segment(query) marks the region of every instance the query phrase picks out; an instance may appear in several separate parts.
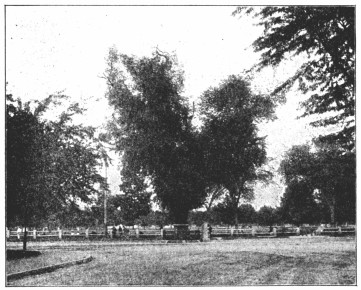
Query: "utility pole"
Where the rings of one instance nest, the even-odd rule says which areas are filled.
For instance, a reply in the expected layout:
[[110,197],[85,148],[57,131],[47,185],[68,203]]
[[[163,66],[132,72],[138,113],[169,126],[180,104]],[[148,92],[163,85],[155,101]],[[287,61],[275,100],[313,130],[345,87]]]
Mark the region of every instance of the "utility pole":
[[[106,237],[108,233],[107,228],[107,190],[108,189],[104,188],[104,221],[105,233],[105,237]],[[107,162],[105,159],[105,174],[106,186],[107,184]]]

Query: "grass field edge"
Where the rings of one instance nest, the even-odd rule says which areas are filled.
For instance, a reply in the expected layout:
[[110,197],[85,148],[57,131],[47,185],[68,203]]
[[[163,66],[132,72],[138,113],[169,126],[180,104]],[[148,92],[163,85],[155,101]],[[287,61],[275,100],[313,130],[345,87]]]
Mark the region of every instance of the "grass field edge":
[[40,268],[16,273],[8,274],[7,277],[7,282],[20,279],[29,276],[47,273],[54,271],[58,269],[86,263],[91,262],[94,258],[91,256],[80,260],[72,261],[68,262]]

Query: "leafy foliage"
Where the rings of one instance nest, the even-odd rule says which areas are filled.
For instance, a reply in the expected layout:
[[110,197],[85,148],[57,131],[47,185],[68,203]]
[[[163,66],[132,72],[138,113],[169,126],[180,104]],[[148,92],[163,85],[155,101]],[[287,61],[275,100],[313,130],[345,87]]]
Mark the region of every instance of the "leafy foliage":
[[316,148],[316,152],[311,152],[310,146],[295,146],[290,149],[281,163],[280,169],[291,192],[297,190],[292,194],[296,194],[299,189],[295,188],[307,183],[308,191],[303,192],[307,196],[311,189],[317,200],[330,209],[330,219],[332,223],[346,221],[353,222],[355,217],[356,174],[355,176],[356,164],[355,153],[350,152],[346,152],[332,144],[318,143]]
[[279,210],[281,215],[281,220],[285,222],[298,225],[305,224],[316,224],[320,222],[324,222],[328,221],[329,214],[325,207],[319,201],[317,204],[314,194],[314,189],[311,185],[307,180],[292,180],[288,185],[283,196]]
[[150,213],[150,194],[145,193],[141,194],[128,194],[124,196],[118,195],[118,205],[119,205],[118,209],[120,210],[120,215],[119,213],[121,223],[132,226],[135,225],[140,218],[146,216]]
[[[41,160],[43,153],[40,149],[39,145],[43,138],[44,127],[34,115],[30,111],[29,105],[25,103],[25,109],[19,100],[17,105],[11,104],[7,105],[7,126],[6,130],[7,144],[7,173],[6,177],[7,189],[6,203],[7,201],[7,223],[17,225],[22,224],[28,215],[32,215],[34,219],[40,219],[44,211],[38,210],[49,204],[42,203],[40,199],[34,198],[30,198],[38,193],[37,187],[42,183],[37,179],[42,177],[41,166],[37,166],[37,160]],[[9,95],[7,101],[14,101]]]
[[248,83],[240,77],[231,76],[217,88],[211,88],[204,93],[201,98],[201,113],[203,117],[203,124],[200,135],[204,153],[206,173],[207,179],[210,184],[215,184],[228,190],[228,200],[232,205],[236,224],[238,223],[237,218],[237,209],[241,198],[245,200],[251,200],[253,197],[253,182],[260,180],[266,181],[270,175],[269,172],[262,171],[260,167],[267,161],[266,154],[264,137],[259,137],[257,126],[258,122],[272,118],[274,111],[274,106],[272,101],[268,96],[256,95],[252,94]]
[[212,210],[212,214],[218,217],[218,219],[220,222],[220,224],[233,225],[235,222],[235,218],[236,212],[235,214],[236,209],[235,209],[233,204],[229,201],[228,197],[225,201],[214,206]]
[[[122,154],[123,165],[122,174],[134,185],[138,179],[149,180],[163,208],[167,208],[177,224],[186,222],[189,210],[200,206],[205,195],[204,184],[202,174],[201,150],[197,140],[197,135],[191,125],[191,118],[188,105],[180,94],[183,86],[183,77],[181,72],[176,69],[175,59],[168,55],[156,51],[151,58],[143,58],[139,59],[124,55],[119,55],[113,48],[108,55],[108,68],[105,74],[108,84],[108,100],[115,110],[113,122],[109,126],[110,133],[115,140],[116,150]],[[119,66],[125,68],[120,70]]]
[[228,221],[227,218],[229,214],[228,215],[224,212],[220,210],[219,209],[219,205],[218,205],[206,211],[191,211],[188,218],[188,223],[192,225],[201,226],[206,222],[210,224],[216,225],[220,225],[226,221]]
[[7,209],[7,224],[12,225],[35,226],[42,224],[52,215],[66,214],[66,209],[78,207],[80,202],[89,203],[93,200],[91,196],[98,193],[97,187],[101,184],[105,184],[104,178],[98,174],[97,169],[100,164],[101,150],[94,137],[94,128],[71,124],[71,119],[73,115],[82,111],[76,104],[71,106],[55,121],[46,121],[41,119],[42,115],[50,105],[57,102],[57,97],[51,96],[42,102],[38,102],[37,106],[32,111],[30,102],[24,104],[18,99],[16,103],[10,95],[7,98],[7,118],[6,135],[7,145],[6,149],[7,167],[6,183],[7,187],[6,203]]
[[166,212],[156,211],[151,211],[145,216],[140,216],[138,219],[139,224],[143,226],[157,226],[161,228],[162,228],[166,225],[168,225],[172,223],[170,219],[168,214]]
[[257,222],[257,213],[253,206],[250,204],[242,204],[238,207],[238,211],[239,221],[244,224],[251,224]]
[[45,226],[49,229],[57,229],[58,227],[67,229],[71,228],[84,227],[95,226],[97,225],[96,220],[93,213],[90,209],[86,208],[83,209],[78,207],[76,204],[68,204],[70,205],[63,206],[61,211],[48,214],[47,220],[45,220],[40,224],[40,228]]
[[276,209],[268,206],[262,206],[257,213],[257,220],[260,225],[269,226],[270,226],[276,223],[277,221],[277,213]]
[[268,6],[257,9],[240,7],[235,11],[234,15],[245,12],[252,14],[260,19],[259,25],[265,26],[263,35],[256,40],[253,45],[256,52],[262,52],[260,62],[253,67],[258,70],[268,66],[277,66],[286,59],[298,55],[304,55],[304,63],[300,66],[295,74],[291,76],[274,90],[273,95],[282,95],[293,86],[295,82],[299,80],[299,87],[303,93],[310,92],[314,93],[302,105],[305,110],[304,116],[322,114],[322,119],[312,122],[313,126],[321,126],[338,125],[341,129],[337,132],[322,137],[329,142],[339,142],[346,150],[354,150],[355,126],[355,93],[354,89],[355,79],[355,8],[348,6],[309,7],[305,6]]
[[207,195],[204,202],[204,205],[207,211],[210,211],[215,202],[219,201],[225,198],[226,193],[227,195],[227,191],[222,185],[216,184],[214,183],[207,187],[206,190]]

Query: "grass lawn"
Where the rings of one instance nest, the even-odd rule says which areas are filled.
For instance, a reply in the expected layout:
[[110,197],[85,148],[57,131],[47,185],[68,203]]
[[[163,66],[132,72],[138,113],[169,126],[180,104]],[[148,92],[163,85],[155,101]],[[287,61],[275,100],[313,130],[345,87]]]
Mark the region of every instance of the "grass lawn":
[[356,284],[356,243],[355,238],[314,237],[306,238],[299,237],[286,239],[241,239],[229,241],[214,241],[207,243],[199,243],[160,245],[96,247],[85,246],[83,250],[63,250],[59,249],[43,250],[42,256],[7,262],[7,274],[42,266],[80,259],[92,255],[95,259],[90,263],[57,270],[54,272],[25,278],[7,283],[16,286],[40,286],[65,285],[69,286],[104,285],[208,285],[221,286],[254,285],[342,285]]

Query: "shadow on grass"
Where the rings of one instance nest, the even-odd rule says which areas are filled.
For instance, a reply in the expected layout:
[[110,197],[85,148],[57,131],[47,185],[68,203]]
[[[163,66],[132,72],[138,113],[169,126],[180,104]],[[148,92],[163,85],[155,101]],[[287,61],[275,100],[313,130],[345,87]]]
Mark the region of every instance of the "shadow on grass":
[[41,252],[37,251],[33,251],[15,250],[9,250],[9,248],[6,252],[6,256],[7,260],[13,260],[27,258],[31,257],[35,257],[41,255]]

